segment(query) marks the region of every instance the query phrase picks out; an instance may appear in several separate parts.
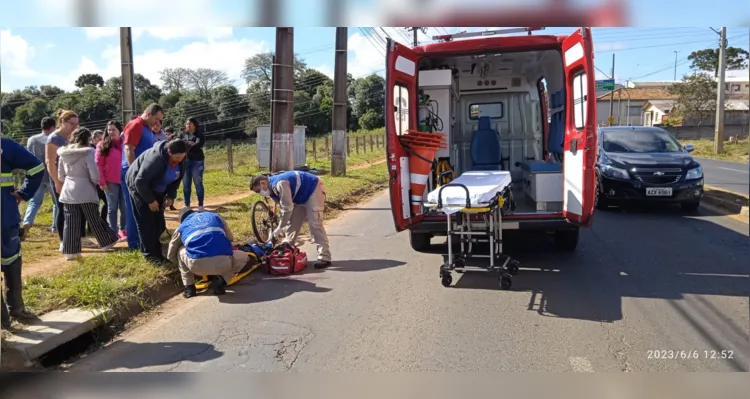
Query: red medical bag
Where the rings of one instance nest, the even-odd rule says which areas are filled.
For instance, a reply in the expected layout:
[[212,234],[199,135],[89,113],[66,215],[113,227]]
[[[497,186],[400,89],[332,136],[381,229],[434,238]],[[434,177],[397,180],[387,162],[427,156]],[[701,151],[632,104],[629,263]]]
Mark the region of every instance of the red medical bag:
[[273,275],[287,275],[296,273],[305,269],[307,265],[307,257],[306,253],[291,245],[286,243],[280,245],[270,253],[266,266],[266,273]]

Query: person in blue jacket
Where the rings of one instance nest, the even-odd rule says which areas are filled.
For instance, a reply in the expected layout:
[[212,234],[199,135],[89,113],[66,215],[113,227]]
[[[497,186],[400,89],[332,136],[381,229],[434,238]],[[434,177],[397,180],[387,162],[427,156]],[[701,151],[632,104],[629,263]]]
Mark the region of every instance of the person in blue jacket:
[[216,295],[224,295],[225,287],[235,274],[245,272],[253,265],[248,254],[243,251],[233,249],[234,236],[227,222],[218,214],[211,212],[195,212],[187,208],[180,210],[180,225],[173,233],[168,250],[168,260],[179,265],[184,287],[184,298],[190,298],[197,294],[194,275],[205,276],[210,276],[210,287]]
[[328,238],[323,224],[326,193],[322,182],[319,177],[311,173],[302,171],[290,171],[268,176],[263,174],[252,177],[250,185],[251,190],[267,198],[271,198],[280,205],[281,212],[279,225],[273,232],[271,236],[272,241],[283,232],[285,236],[283,242],[293,245],[303,224],[307,221],[310,231],[318,250],[318,262],[313,265],[317,269],[323,269],[331,265],[331,256]]
[[[21,145],[11,139],[2,137],[0,147],[0,193],[1,229],[0,233],[1,247],[0,254],[2,271],[5,282],[5,290],[0,297],[0,306],[2,314],[2,326],[7,329],[10,325],[10,317],[18,319],[24,319],[34,316],[26,311],[22,296],[22,267],[20,229],[21,218],[19,207],[20,201],[28,201],[37,191],[43,180],[45,167],[43,162]],[[25,170],[25,178],[20,189],[15,189],[12,170]]]

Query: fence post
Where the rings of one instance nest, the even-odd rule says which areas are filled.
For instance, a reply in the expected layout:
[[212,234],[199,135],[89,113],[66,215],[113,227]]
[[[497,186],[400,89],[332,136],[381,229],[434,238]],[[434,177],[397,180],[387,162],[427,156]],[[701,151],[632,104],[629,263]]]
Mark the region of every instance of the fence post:
[[317,141],[314,137],[312,140],[312,149],[314,160],[317,161],[317,157],[316,142]]
[[359,154],[360,138],[361,137],[357,136],[355,138],[355,150],[357,154]]
[[371,152],[374,151],[374,142],[373,137],[371,134],[369,137],[370,144],[370,148]]
[[329,137],[330,136],[325,136],[324,149],[325,153],[327,157],[330,157]]
[[347,156],[350,156],[351,154],[350,138],[351,137],[347,135],[346,139],[347,151]]
[[231,139],[226,139],[225,145],[227,150],[227,164],[228,170],[230,174],[233,174],[233,160],[232,143]]

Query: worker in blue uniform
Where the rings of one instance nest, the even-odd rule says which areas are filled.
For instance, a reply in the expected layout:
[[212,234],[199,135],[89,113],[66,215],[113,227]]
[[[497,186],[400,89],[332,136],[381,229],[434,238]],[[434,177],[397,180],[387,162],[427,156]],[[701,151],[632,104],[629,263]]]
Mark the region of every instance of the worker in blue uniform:
[[312,173],[301,171],[289,171],[269,176],[262,174],[253,177],[250,184],[251,190],[267,198],[271,198],[280,205],[281,212],[279,225],[273,232],[270,239],[274,240],[281,232],[285,236],[283,242],[293,244],[306,220],[314,241],[317,245],[318,259],[313,268],[320,269],[331,266],[331,256],[328,238],[323,224],[326,193],[321,179]]
[[[45,167],[43,162],[23,146],[11,139],[2,136],[0,146],[0,161],[1,165],[0,176],[0,203],[1,229],[0,233],[1,247],[0,254],[2,271],[5,282],[5,290],[0,297],[0,306],[2,313],[2,325],[4,329],[10,327],[10,318],[25,319],[33,316],[25,310],[22,295],[22,267],[20,229],[21,216],[19,210],[20,201],[28,201],[36,192],[42,183]],[[20,189],[15,189],[13,170],[25,170],[25,178]]]

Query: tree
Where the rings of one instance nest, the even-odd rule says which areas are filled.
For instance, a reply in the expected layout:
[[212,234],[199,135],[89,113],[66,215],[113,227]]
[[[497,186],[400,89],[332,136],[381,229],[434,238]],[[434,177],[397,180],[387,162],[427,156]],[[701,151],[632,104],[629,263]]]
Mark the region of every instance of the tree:
[[[268,85],[269,87],[272,80],[273,64],[274,52],[263,53],[257,54],[245,60],[245,64],[243,68],[242,76],[249,85],[256,82],[262,82]],[[307,69],[306,63],[295,54],[294,65],[294,76],[296,81],[304,74]]]
[[160,79],[162,83],[162,87],[166,92],[177,91],[182,91],[186,89],[188,85],[190,70],[186,68],[166,68],[160,71]]
[[157,86],[151,83],[149,79],[140,74],[136,73],[134,76],[134,85],[136,101],[136,107],[139,112],[143,111],[150,103],[158,102],[162,95],[161,89]]
[[[692,52],[687,59],[692,61],[691,68],[708,72],[713,72],[714,76],[718,76],[719,52],[719,48],[713,49],[705,49]],[[747,67],[748,55],[748,51],[741,48],[729,47],[726,50],[726,69],[730,70],[737,69],[743,69]]]
[[192,89],[196,90],[200,96],[207,99],[210,98],[212,90],[217,87],[229,84],[230,82],[229,78],[226,72],[219,70],[207,68],[200,68],[198,69],[192,69],[188,70],[186,79]]
[[676,107],[684,117],[694,116],[699,118],[699,125],[701,125],[705,117],[709,115],[716,109],[717,85],[713,78],[703,73],[694,73],[691,75],[685,76],[682,81],[671,86],[667,89],[670,93],[678,97],[676,101]]
[[[385,81],[380,75],[372,74],[366,77],[355,79],[349,92],[350,96],[353,97],[352,106],[352,117],[357,119],[361,127],[368,129],[384,127]],[[363,120],[362,118],[370,111],[373,111]],[[362,125],[363,121],[368,125],[366,127]]]
[[104,84],[104,79],[100,75],[96,74],[82,74],[76,79],[75,84],[76,87],[81,88],[85,87],[87,85],[93,85],[101,88]]

